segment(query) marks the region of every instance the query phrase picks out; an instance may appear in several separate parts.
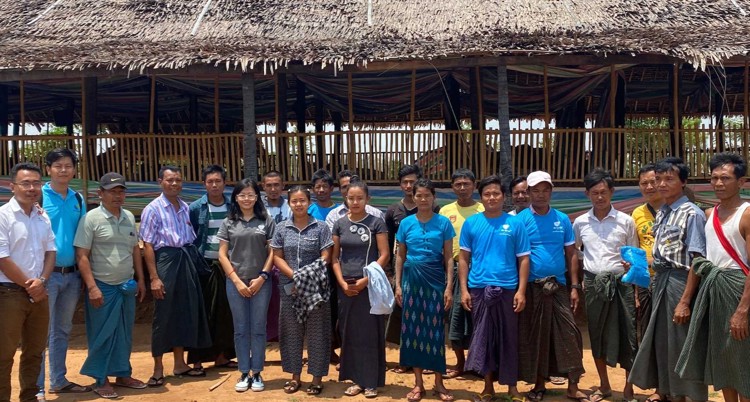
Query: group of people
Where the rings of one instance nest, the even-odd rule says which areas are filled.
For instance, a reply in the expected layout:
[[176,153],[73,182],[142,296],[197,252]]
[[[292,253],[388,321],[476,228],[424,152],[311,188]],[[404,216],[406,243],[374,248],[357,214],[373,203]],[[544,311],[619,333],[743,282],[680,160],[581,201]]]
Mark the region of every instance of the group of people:
[[[127,186],[123,176],[110,172],[99,180],[100,206],[88,212],[81,196],[68,188],[78,161],[72,150],[56,149],[47,154],[47,185],[38,166],[24,162],[12,168],[12,200],[0,208],[0,307],[5,321],[0,328],[0,402],[10,399],[10,371],[17,346],[21,344],[20,401],[44,399],[44,349],[49,348],[50,393],[94,391],[103,398],[118,398],[115,387],[141,388],[162,386],[165,382],[164,353],[172,353],[174,376],[205,377],[204,362],[239,370],[235,391],[263,391],[266,342],[279,340],[282,370],[291,376],[282,389],[291,395],[302,388],[303,348],[307,344],[308,395],[319,395],[333,362],[340,381],[351,381],[344,394],[375,398],[386,381],[386,341],[399,344],[398,372],[413,371],[414,385],[405,398],[417,402],[427,394],[423,376],[434,374],[433,395],[444,402],[455,399],[443,380],[474,371],[484,379],[484,387],[473,400],[487,402],[495,397],[494,381],[506,386],[512,401],[543,401],[547,382],[567,383],[566,397],[583,402],[596,402],[612,395],[607,366],[625,369],[624,401],[635,401],[633,386],[656,390],[646,401],[706,401],[708,384],[722,390],[726,401],[750,401],[750,381],[742,368],[750,356],[748,339],[750,211],[740,196],[747,168],[744,160],[735,154],[717,154],[710,160],[711,182],[720,203],[705,213],[684,194],[689,171],[678,157],[641,167],[638,184],[646,202],[629,216],[612,207],[615,181],[609,172],[596,168],[585,177],[584,186],[593,208],[573,220],[550,205],[554,186],[549,173],[537,171],[506,184],[494,174],[478,181],[469,169],[456,169],[450,183],[457,200],[439,208],[434,186],[415,165],[404,165],[397,175],[404,196],[384,213],[370,205],[368,184],[345,169],[335,178],[325,170],[316,171],[310,186],[293,186],[286,191],[280,172],[268,172],[261,182],[243,178],[225,195],[226,175],[222,166],[210,165],[202,171],[206,194],[188,206],[181,198],[182,176],[179,167],[162,166],[158,180],[162,193],[144,208],[138,231],[133,214],[123,208]],[[142,300],[149,290],[155,300],[151,347],[154,371],[146,383],[132,377],[130,358],[136,299]],[[96,380],[92,388],[67,381],[65,359],[73,314],[83,283],[88,356],[80,372]],[[626,245],[645,249],[652,275],[650,287],[644,289],[622,281],[630,266],[620,254]],[[584,306],[599,386],[588,394],[577,386],[584,371],[582,335],[574,316]],[[446,366],[446,337],[457,358],[454,367]],[[523,395],[516,386],[519,380],[535,385]],[[338,205],[331,197],[337,183],[344,201]],[[514,207],[506,213],[506,195]]]

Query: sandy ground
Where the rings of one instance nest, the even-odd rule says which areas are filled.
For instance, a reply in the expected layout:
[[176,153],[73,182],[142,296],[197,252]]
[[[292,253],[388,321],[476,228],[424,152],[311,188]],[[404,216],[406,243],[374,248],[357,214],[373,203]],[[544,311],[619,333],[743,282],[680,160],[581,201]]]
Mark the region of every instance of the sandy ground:
[[[234,385],[239,376],[237,371],[230,369],[208,369],[206,378],[193,379],[168,376],[164,387],[139,390],[116,388],[122,401],[174,401],[255,400],[262,399],[266,401],[313,401],[318,399],[365,400],[364,396],[348,397],[342,394],[349,384],[337,381],[337,373],[332,365],[328,377],[324,378],[324,391],[319,397],[307,396],[302,392],[312,378],[303,371],[303,386],[302,390],[290,396],[282,391],[283,383],[291,377],[281,371],[279,350],[277,343],[268,344],[266,368],[263,373],[266,390],[259,393],[250,392],[238,393],[234,392]],[[145,381],[152,375],[153,361],[149,352],[150,324],[136,324],[134,336],[136,341],[131,359],[134,377]],[[92,384],[92,379],[77,373],[86,357],[86,339],[83,325],[76,324],[74,330],[68,355],[68,379],[81,384]],[[378,400],[403,400],[414,384],[413,374],[396,374],[389,371],[387,375],[386,386],[379,390]],[[474,375],[445,381],[447,387],[452,390],[457,400],[471,400],[472,396],[482,389],[482,381]],[[584,359],[586,374],[582,377],[580,385],[582,389],[594,389],[598,384],[598,379],[587,343],[588,334],[584,333],[585,346]],[[95,393],[82,394],[48,395],[47,401],[85,401],[99,399]],[[558,386],[547,383],[548,391],[545,401],[565,401],[565,386]],[[622,391],[625,375],[623,369],[609,369],[610,380],[615,391]],[[394,346],[387,349],[387,360],[390,368],[398,362],[398,348]],[[10,401],[18,401],[17,358],[12,377],[13,395]],[[431,392],[433,382],[431,376],[424,379],[428,391],[425,400],[438,400]],[[214,391],[209,391],[209,387],[227,375],[231,377]],[[172,372],[172,362],[170,354],[164,356],[166,372]],[[636,397],[642,401],[649,396],[649,392],[636,389]],[[720,393],[710,391],[710,400],[723,401]],[[609,401],[622,401],[622,392],[614,392]],[[518,384],[521,391],[531,390],[531,385],[522,382]],[[448,365],[455,363],[453,352],[448,350]],[[506,388],[495,385],[499,396],[505,395]]]

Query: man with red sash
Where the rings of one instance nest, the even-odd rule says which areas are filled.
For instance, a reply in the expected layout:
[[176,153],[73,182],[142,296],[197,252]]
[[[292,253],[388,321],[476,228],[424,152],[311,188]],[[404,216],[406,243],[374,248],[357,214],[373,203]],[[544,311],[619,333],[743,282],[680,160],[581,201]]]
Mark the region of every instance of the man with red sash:
[[741,157],[734,154],[724,153],[715,155],[710,161],[711,184],[719,201],[717,206],[708,210],[706,228],[706,259],[696,257],[691,267],[701,279],[702,283],[696,299],[686,341],[677,364],[677,373],[684,379],[698,381],[722,391],[726,402],[750,402],[750,378],[747,374],[750,360],[750,345],[748,323],[748,312],[750,308],[750,280],[748,262],[750,251],[750,204],[741,200],[740,191],[746,180],[747,165]]

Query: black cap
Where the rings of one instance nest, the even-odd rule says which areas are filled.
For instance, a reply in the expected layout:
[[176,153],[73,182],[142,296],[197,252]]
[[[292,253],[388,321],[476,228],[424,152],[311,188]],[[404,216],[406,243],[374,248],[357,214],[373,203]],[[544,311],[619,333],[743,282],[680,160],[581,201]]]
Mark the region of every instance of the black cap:
[[126,188],[125,179],[122,175],[117,173],[111,172],[102,176],[100,180],[100,187],[106,190],[109,190],[119,186]]

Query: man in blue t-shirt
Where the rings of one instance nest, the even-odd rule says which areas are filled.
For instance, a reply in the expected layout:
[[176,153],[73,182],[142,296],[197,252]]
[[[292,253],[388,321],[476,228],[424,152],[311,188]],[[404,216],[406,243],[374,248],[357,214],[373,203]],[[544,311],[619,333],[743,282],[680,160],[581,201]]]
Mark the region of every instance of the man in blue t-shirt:
[[331,197],[334,187],[334,179],[330,173],[324,169],[320,169],[313,174],[311,182],[314,195],[315,195],[315,202],[311,204],[308,210],[308,214],[321,221],[325,221],[329,213],[339,205],[333,201]]
[[485,211],[467,218],[462,228],[459,243],[459,277],[461,289],[461,303],[464,309],[471,311],[474,329],[468,356],[464,369],[476,371],[484,377],[484,388],[477,399],[483,400],[494,397],[493,379],[497,379],[500,384],[507,385],[510,396],[515,400],[523,400],[516,386],[518,378],[518,315],[525,307],[526,284],[528,280],[530,248],[526,232],[521,222],[503,211],[504,190],[499,176],[493,175],[480,180],[478,188]]
[[[531,401],[540,401],[546,393],[545,379],[555,376],[568,378],[567,397],[584,401],[597,401],[602,398],[588,396],[577,388],[579,380],[584,371],[582,360],[582,338],[573,316],[578,307],[580,286],[574,232],[568,216],[550,206],[553,185],[549,174],[538,170],[527,177],[528,190],[531,201],[530,207],[519,213],[518,218],[526,228],[531,246],[529,283],[526,289],[527,308],[521,313],[519,326],[520,350],[519,376],[521,380],[536,384],[526,397]],[[569,271],[571,281],[569,294],[565,273]]]
[[[71,180],[75,177],[78,158],[71,149],[57,148],[48,152],[45,158],[46,172],[51,180],[42,187],[42,206],[50,219],[57,249],[55,266],[47,284],[50,316],[47,359],[49,363],[50,385],[50,393],[75,393],[92,391],[90,387],[78,385],[67,380],[66,358],[73,317],[81,292],[81,277],[76,264],[74,244],[74,240],[79,221],[86,214],[86,203],[84,198],[69,187]],[[44,358],[37,384],[39,388],[38,398],[43,398],[45,389]]]

